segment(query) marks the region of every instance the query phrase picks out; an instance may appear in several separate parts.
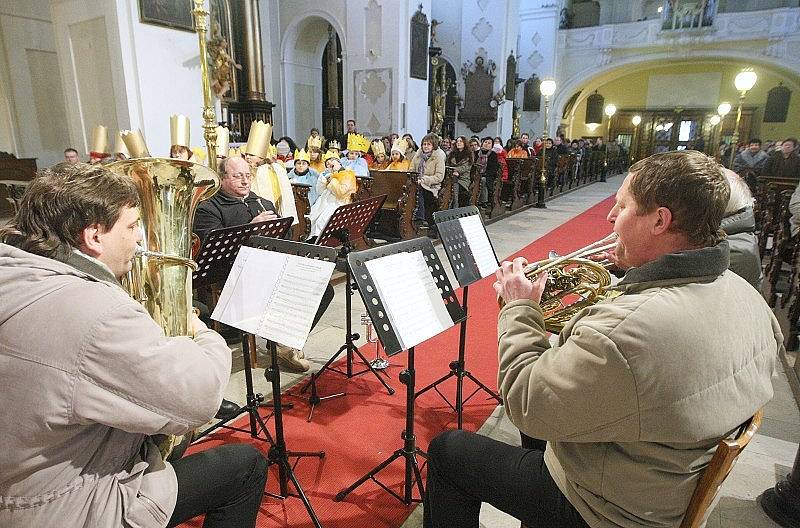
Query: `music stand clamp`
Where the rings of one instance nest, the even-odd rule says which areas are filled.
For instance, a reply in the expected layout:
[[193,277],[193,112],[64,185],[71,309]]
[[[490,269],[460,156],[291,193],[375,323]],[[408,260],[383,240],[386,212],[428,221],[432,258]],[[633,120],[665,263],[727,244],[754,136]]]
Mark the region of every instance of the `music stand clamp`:
[[[317,392],[316,380],[327,370],[336,372],[350,378],[371,371],[386,389],[389,395],[394,394],[394,390],[384,379],[359,350],[354,342],[361,336],[352,330],[352,297],[355,287],[352,282],[352,274],[346,258],[354,250],[353,243],[365,236],[365,230],[385,201],[386,194],[337,207],[315,242],[320,246],[339,247],[339,259],[343,262],[346,276],[345,296],[346,308],[346,331],[345,342],[316,373],[312,373],[309,380],[302,388],[301,393],[311,389],[309,397],[310,411],[307,421],[311,422],[316,406],[326,399],[344,396],[344,392],[321,396]],[[344,352],[346,353],[346,371],[344,372],[332,367],[333,362]],[[353,357],[354,353],[362,360],[367,368],[358,372],[353,372]]]
[[[406,505],[416,502],[421,502],[424,492],[420,468],[417,462],[417,454],[427,459],[427,454],[417,446],[414,430],[415,376],[414,354],[415,347],[408,348],[407,368],[399,374],[399,379],[406,387],[406,419],[405,428],[401,434],[405,444],[389,457],[347,488],[337,493],[334,499],[337,503],[342,500],[350,493],[368,480],[372,480],[386,491]],[[402,346],[394,330],[366,265],[367,261],[398,253],[421,251],[428,265],[434,269],[442,269],[442,264],[429,238],[425,237],[396,243],[368,250],[350,253],[348,261],[354,273],[359,291],[387,355],[394,355],[402,351]],[[441,293],[450,317],[454,323],[460,322],[466,315],[459,304],[446,274],[432,274],[434,280]],[[402,457],[405,462],[404,488],[402,496],[390,489],[376,478],[377,474],[393,462]],[[415,483],[420,494],[419,499],[413,498],[413,488]]]
[[[471,206],[460,208],[434,212],[434,219],[440,234],[441,240],[457,280],[463,289],[461,304],[464,310],[468,313],[468,286],[482,278],[472,253],[469,243],[459,222],[460,218],[472,216],[481,217],[477,207]],[[433,388],[457,414],[457,429],[463,429],[463,406],[482,389],[502,406],[502,401],[499,395],[465,369],[465,353],[467,317],[460,324],[458,359],[448,364],[451,371],[419,391],[414,396],[418,397]],[[456,389],[455,402],[451,403],[445,395],[440,391],[438,386],[452,377],[456,377]],[[463,383],[466,376],[478,386],[465,400],[463,397]]]

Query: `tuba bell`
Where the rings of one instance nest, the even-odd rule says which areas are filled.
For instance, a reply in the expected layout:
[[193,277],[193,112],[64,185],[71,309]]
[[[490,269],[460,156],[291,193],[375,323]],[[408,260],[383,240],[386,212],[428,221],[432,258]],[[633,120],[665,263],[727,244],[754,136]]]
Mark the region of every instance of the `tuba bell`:
[[[549,332],[558,333],[571,318],[581,310],[602,300],[616,296],[619,293],[611,289],[611,276],[606,267],[608,263],[594,261],[586,258],[611,249],[616,245],[617,234],[613,233],[608,236],[591,244],[564,256],[556,256],[529,264],[523,271],[528,279],[534,281],[542,272],[548,272],[548,277],[540,303],[544,315],[545,327]],[[506,303],[499,297],[498,302],[501,308]]]
[[[192,272],[198,268],[191,258],[191,231],[196,208],[200,201],[210,198],[220,186],[220,179],[214,171],[202,165],[182,160],[162,158],[137,158],[109,164],[106,169],[131,178],[137,187],[140,201],[140,222],[143,233],[142,248],[136,252],[131,271],[123,282],[130,295],[144,306],[150,315],[169,337],[190,335],[190,316],[192,309]],[[157,439],[161,452],[165,459],[182,440],[182,436],[168,436],[164,439]]]

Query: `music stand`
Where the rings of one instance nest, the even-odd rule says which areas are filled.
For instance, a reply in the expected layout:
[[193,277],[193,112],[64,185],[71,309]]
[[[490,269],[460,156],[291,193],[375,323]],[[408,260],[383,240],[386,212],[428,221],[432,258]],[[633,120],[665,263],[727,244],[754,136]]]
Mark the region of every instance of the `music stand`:
[[[351,253],[348,257],[348,261],[354,273],[358,289],[371,318],[376,323],[375,328],[387,355],[394,355],[402,351],[402,345],[387,315],[387,310],[378,294],[377,289],[366,265],[367,261],[399,253],[422,251],[429,268],[436,271],[432,276],[440,292],[449,315],[453,323],[461,321],[466,315],[458,301],[441,263],[430,239],[426,237],[400,242],[372,249]],[[372,480],[400,501],[407,505],[413,502],[421,502],[424,492],[420,469],[415,456],[420,455],[427,458],[427,454],[417,446],[414,429],[415,375],[414,357],[415,346],[409,346],[407,369],[400,373],[399,379],[406,387],[406,419],[405,428],[401,435],[404,440],[403,446],[349,487],[337,493],[334,500],[338,502],[342,500],[350,493],[368,480]],[[400,496],[378,480],[375,475],[402,456],[405,460],[404,494]],[[415,482],[420,494],[420,499],[414,499],[412,493]]]
[[[278,464],[280,494],[265,493],[275,498],[284,499],[291,495],[287,483],[291,481],[295,489],[297,497],[301,499],[315,527],[321,528],[321,525],[293,470],[293,465],[289,463],[289,458],[316,457],[323,459],[326,453],[319,451],[312,452],[304,451],[288,451],[286,447],[282,416],[283,405],[281,396],[280,375],[276,343],[267,338],[267,346],[270,352],[270,367],[265,370],[265,377],[271,382],[273,413],[275,424],[275,433],[274,438],[270,435],[264,420],[257,411],[258,405],[247,405],[251,423],[251,436],[268,442],[271,446],[268,452],[269,465]],[[309,258],[335,262],[337,253],[335,249],[286,240],[254,236],[244,242],[248,247]],[[243,341],[243,353],[245,364],[245,375],[248,392],[248,403],[253,391],[249,357],[251,352],[255,347],[255,338],[253,334],[245,333]],[[256,403],[263,401],[263,395],[252,395]],[[258,436],[259,431],[264,434],[263,438]]]
[[[346,277],[345,293],[346,311],[346,331],[345,342],[316,373],[312,373],[309,380],[300,391],[305,392],[311,387],[309,398],[310,411],[307,422],[312,420],[315,407],[324,400],[344,396],[344,392],[321,396],[317,393],[316,380],[327,370],[339,373],[349,378],[371,371],[392,396],[394,390],[379,374],[354,343],[361,335],[352,331],[352,297],[354,289],[351,270],[346,259],[353,250],[353,242],[364,237],[365,230],[385,201],[386,195],[382,195],[338,207],[330,218],[317,239],[316,244],[320,246],[339,247],[338,261],[343,264]],[[346,352],[346,372],[341,371],[331,366],[342,352]],[[368,368],[353,373],[353,354],[357,354]]]
[[[468,313],[468,286],[482,278],[480,271],[472,251],[469,238],[465,234],[459,219],[474,216],[480,219],[479,210],[474,206],[434,212],[434,220],[439,230],[442,243],[459,285],[463,288],[461,303],[464,311]],[[467,316],[460,324],[458,359],[449,364],[450,372],[419,391],[415,396],[418,397],[433,388],[457,414],[457,429],[463,429],[463,405],[482,389],[502,405],[501,397],[465,369],[465,352],[467,321]],[[452,377],[456,377],[456,389],[455,404],[451,404],[445,395],[439,390],[438,386]],[[463,382],[465,376],[478,386],[470,396],[463,398]],[[491,248],[491,242],[483,227],[483,232]],[[497,263],[496,253],[493,260]]]
[[[293,220],[290,216],[255,223],[223,228],[211,231],[207,236],[197,256],[198,269],[192,274],[193,288],[216,285],[225,281],[242,245],[254,236],[267,236],[282,238],[288,232]],[[244,353],[246,390],[246,404],[233,413],[218,421],[196,436],[195,441],[220,428],[249,432],[226,425],[244,413],[251,413],[250,432],[252,436],[256,436],[255,421],[252,416],[259,406],[263,406],[264,397],[254,392],[252,380],[252,365],[251,356]]]

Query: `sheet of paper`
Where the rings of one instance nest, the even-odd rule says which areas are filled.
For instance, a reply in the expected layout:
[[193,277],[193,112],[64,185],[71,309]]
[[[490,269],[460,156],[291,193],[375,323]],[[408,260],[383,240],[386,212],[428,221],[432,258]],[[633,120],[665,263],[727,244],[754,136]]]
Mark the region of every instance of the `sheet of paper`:
[[478,268],[481,278],[493,275],[499,267],[497,259],[489,240],[484,227],[478,215],[472,215],[458,219],[462,228]]
[[314,318],[334,269],[335,263],[314,259],[289,255],[281,278],[274,290],[271,301],[256,334],[267,339],[298,349],[302,349],[311,329]]
[[288,255],[242,246],[234,263],[211,318],[249,333],[256,334],[261,320],[280,276],[279,272],[284,268]]
[[420,250],[412,253],[401,253],[367,261],[366,266],[372,278],[388,316],[403,349],[408,349],[438,334],[454,324],[445,306],[439,290]]
[[242,246],[211,318],[239,329],[294,348],[303,348],[326,287],[334,268],[334,263]]

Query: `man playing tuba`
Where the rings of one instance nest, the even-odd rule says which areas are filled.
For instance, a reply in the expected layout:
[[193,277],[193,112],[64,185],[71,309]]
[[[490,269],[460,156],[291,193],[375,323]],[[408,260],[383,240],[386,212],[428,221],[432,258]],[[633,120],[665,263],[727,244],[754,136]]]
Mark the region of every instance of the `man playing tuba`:
[[15,218],[0,233],[0,381],[9,404],[0,411],[0,435],[4,448],[0,457],[0,526],[136,526],[141,528],[172,526],[203,513],[217,526],[253,526],[265,488],[267,461],[259,451],[247,444],[226,445],[166,463],[150,435],[180,435],[209,421],[217,411],[230,374],[231,354],[223,339],[194,316],[191,320],[191,337],[167,337],[143,307],[121,288],[118,279],[127,273],[141,236],[138,192],[133,180],[98,166],[63,164],[41,171],[28,188]]

